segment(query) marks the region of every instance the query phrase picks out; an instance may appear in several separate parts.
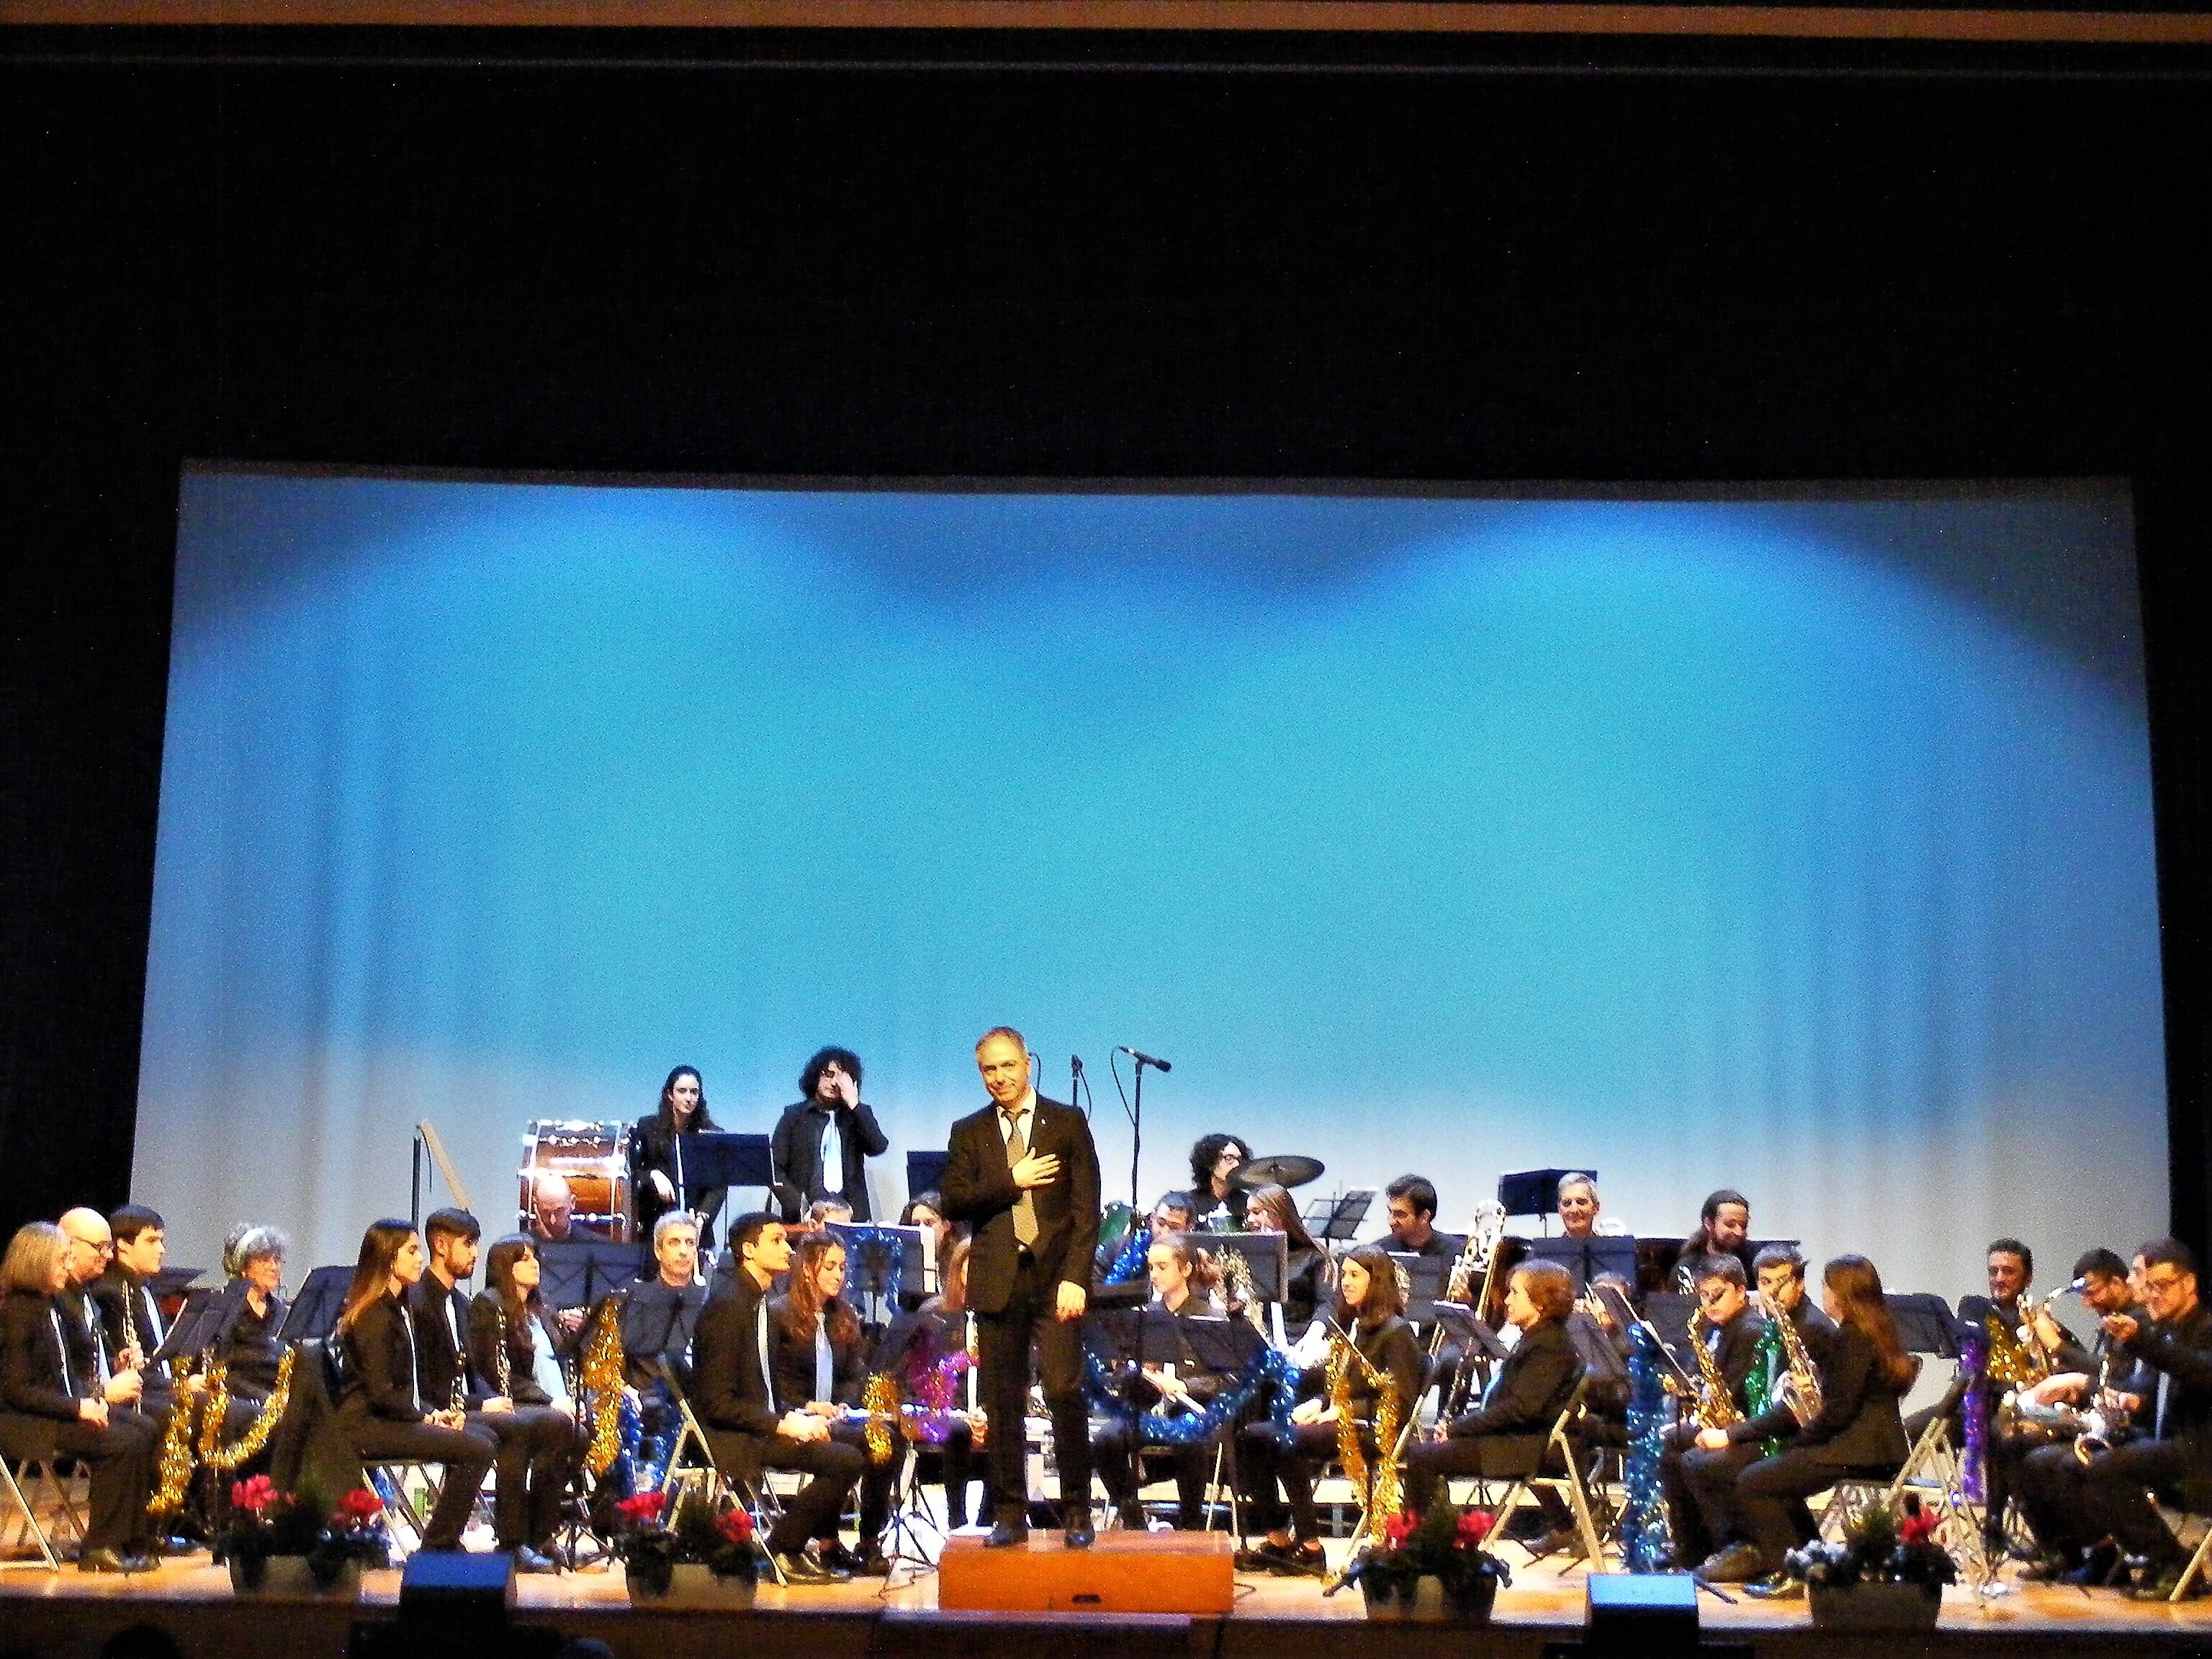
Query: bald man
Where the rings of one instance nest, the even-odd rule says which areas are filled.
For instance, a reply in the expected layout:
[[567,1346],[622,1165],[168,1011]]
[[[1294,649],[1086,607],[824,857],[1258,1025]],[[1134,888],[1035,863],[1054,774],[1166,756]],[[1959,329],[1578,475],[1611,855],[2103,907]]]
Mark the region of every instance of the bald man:
[[571,1187],[563,1176],[556,1170],[539,1174],[533,1178],[531,1191],[532,1210],[529,1231],[533,1237],[546,1241],[562,1242],[573,1237],[574,1200]]
[[82,1206],[65,1212],[58,1223],[68,1242],[69,1285],[58,1300],[69,1364],[76,1376],[96,1376],[101,1380],[101,1396],[113,1407],[137,1407],[143,1394],[139,1355],[111,1350],[90,1288],[106,1273],[115,1253],[108,1219],[97,1210]]

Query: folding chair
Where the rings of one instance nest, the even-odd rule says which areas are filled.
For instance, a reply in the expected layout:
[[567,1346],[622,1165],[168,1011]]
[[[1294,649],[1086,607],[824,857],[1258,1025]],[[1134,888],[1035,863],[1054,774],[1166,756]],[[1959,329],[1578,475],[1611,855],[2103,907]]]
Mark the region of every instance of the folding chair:
[[[678,1438],[671,1454],[662,1490],[670,1494],[668,1513],[695,1490],[702,1492],[709,1504],[718,1502],[726,1487],[734,1503],[748,1510],[763,1538],[782,1512],[764,1468],[757,1485],[720,1467],[676,1369],[664,1358],[660,1364],[660,1375],[680,1415]],[[787,1577],[772,1553],[767,1553],[771,1575],[778,1586],[787,1585]],[[684,1460],[687,1449],[695,1449],[700,1462],[687,1466]]]
[[[2174,1511],[2161,1506],[2160,1513],[2178,1543],[2191,1552],[2168,1600],[2170,1603],[2181,1601],[2189,1593],[2193,1584],[2207,1570],[2209,1558],[2212,1558],[2212,1517],[2191,1511]],[[2197,1534],[2191,1546],[2191,1534]]]
[[[1485,1486],[1491,1479],[1510,1479],[1504,1498],[1491,1508],[1493,1534],[1504,1528],[1521,1503],[1540,1491],[1551,1491],[1566,1498],[1592,1571],[1599,1569],[1603,1559],[1602,1545],[1592,1516],[1588,1490],[1580,1471],[1571,1428],[1580,1413],[1588,1384],[1587,1376],[1578,1382],[1565,1407],[1555,1418],[1527,1471],[1475,1477]],[[1566,1472],[1562,1475],[1546,1475],[1542,1470],[1555,1458]],[[1562,1573],[1573,1564],[1562,1564]]]
[[46,1456],[20,1458],[0,1455],[0,1479],[19,1517],[12,1547],[18,1547],[28,1539],[35,1541],[48,1571],[58,1571],[61,1562],[47,1528],[40,1523],[34,1493],[52,1492],[52,1510],[78,1541],[84,1536],[85,1521],[69,1489],[69,1485],[54,1470],[55,1457]]

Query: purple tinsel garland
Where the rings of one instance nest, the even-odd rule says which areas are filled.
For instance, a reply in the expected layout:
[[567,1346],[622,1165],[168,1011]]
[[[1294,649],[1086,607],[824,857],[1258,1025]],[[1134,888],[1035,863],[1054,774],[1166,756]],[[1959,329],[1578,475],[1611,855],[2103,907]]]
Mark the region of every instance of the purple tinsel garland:
[[1961,1407],[1964,1448],[1960,1476],[1961,1493],[1969,1503],[1981,1503],[1986,1498],[1985,1460],[1989,1416],[1985,1393],[1986,1336],[1972,1331],[1961,1338],[1960,1370],[1969,1381]]

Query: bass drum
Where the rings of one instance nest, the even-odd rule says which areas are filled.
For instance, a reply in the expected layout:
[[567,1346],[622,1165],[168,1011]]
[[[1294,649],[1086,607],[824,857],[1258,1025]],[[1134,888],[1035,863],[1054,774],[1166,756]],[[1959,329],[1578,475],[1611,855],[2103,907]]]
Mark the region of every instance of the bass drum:
[[557,1174],[566,1180],[573,1200],[572,1235],[626,1243],[632,1238],[634,1214],[631,1194],[629,1147],[634,1126],[630,1123],[538,1120],[531,1121],[523,1138],[523,1160],[519,1174],[520,1230],[533,1235],[532,1196],[534,1182],[542,1176]]
[[1102,1274],[1113,1265],[1127,1240],[1136,1218],[1133,1206],[1126,1202],[1115,1201],[1106,1205],[1103,1210],[1094,1259],[1094,1269]]

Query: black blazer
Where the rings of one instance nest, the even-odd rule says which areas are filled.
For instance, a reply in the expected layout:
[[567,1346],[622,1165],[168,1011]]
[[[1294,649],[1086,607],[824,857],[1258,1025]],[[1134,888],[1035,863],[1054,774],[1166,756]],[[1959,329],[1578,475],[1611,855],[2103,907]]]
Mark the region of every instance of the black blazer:
[[118,1357],[126,1346],[124,1317],[125,1300],[129,1299],[142,1350],[140,1357],[144,1364],[141,1377],[147,1392],[167,1395],[173,1386],[167,1362],[155,1363],[154,1356],[160,1345],[155,1339],[158,1318],[147,1287],[112,1265],[89,1289],[88,1295],[99,1314],[107,1353]]
[[[472,1373],[467,1352],[471,1313],[470,1299],[457,1285],[447,1291],[434,1274],[426,1271],[410,1293],[410,1307],[414,1322],[419,1385],[423,1401],[434,1410],[449,1407],[457,1379],[467,1408],[477,1409],[495,1393],[495,1386]],[[459,1346],[453,1339],[456,1330],[461,1334]]]
[[[704,1218],[699,1236],[702,1250],[711,1246],[714,1241],[714,1223],[726,1197],[726,1188],[715,1186],[683,1191],[677,1181],[675,1129],[657,1112],[639,1119],[634,1127],[629,1152],[633,1204],[638,1225],[635,1236],[649,1239],[657,1219],[677,1206],[662,1200],[648,1178],[653,1170],[659,1170],[689,1202],[689,1207]],[[712,1123],[702,1124],[694,1117],[695,1128],[715,1128]]]
[[1747,1306],[1717,1333],[1706,1332],[1705,1340],[1711,1343],[1717,1337],[1717,1361],[1739,1412],[1746,1407],[1745,1388],[1758,1359],[1758,1348],[1765,1322],[1762,1316]]
[[1449,1431],[1453,1437],[1493,1434],[1547,1434],[1572,1396],[1582,1375],[1582,1364],[1564,1321],[1545,1319],[1527,1331],[1504,1362],[1492,1385],[1474,1405],[1452,1420]]
[[[828,1108],[817,1113],[812,1103],[799,1102],[785,1108],[771,1135],[772,1187],[786,1224],[796,1223],[817,1195],[821,1145]],[[838,1126],[842,1146],[843,1200],[852,1209],[854,1220],[865,1223],[872,1219],[866,1179],[865,1159],[887,1152],[889,1144],[869,1103],[860,1102]]]
[[[805,1401],[772,1400],[760,1359],[762,1319],[768,1312],[768,1298],[747,1273],[738,1273],[729,1293],[711,1300],[700,1316],[695,1334],[690,1393],[694,1409],[707,1426],[764,1438],[775,1433],[783,1410]],[[775,1335],[770,1318],[767,1335],[772,1356]]]
[[58,1314],[70,1375],[88,1395],[100,1394],[97,1381],[103,1363],[112,1373],[117,1351],[106,1342],[104,1322],[88,1287],[71,1286],[50,1301]]
[[[787,1408],[811,1402],[815,1398],[815,1346],[811,1331],[801,1335],[792,1333],[783,1323],[788,1298],[776,1296],[769,1304],[771,1355],[777,1401]],[[855,1407],[861,1405],[866,1377],[864,1336],[858,1331],[844,1343],[831,1340],[832,1384],[830,1402]]]
[[1903,1392],[1881,1373],[1878,1352],[1872,1340],[1854,1326],[1832,1327],[1835,1332],[1826,1358],[1816,1362],[1823,1399],[1821,1413],[1801,1429],[1787,1403],[1778,1402],[1757,1417],[1732,1425],[1727,1431],[1731,1443],[1755,1442],[1778,1437],[1790,1438],[1793,1447],[1821,1447],[1828,1462],[1838,1467],[1893,1468],[1901,1464],[1910,1450],[1899,1409]]
[[339,1405],[342,1413],[405,1423],[422,1423],[431,1409],[444,1408],[447,1400],[424,1396],[417,1391],[416,1341],[410,1337],[405,1312],[396,1297],[387,1292],[365,1308],[357,1321],[339,1337],[344,1364]]
[[2169,1326],[2148,1322],[2146,1308],[2136,1310],[2141,1322],[2135,1338],[2114,1347],[2118,1357],[2137,1362],[2151,1373],[2142,1379],[2142,1403],[2134,1419],[2146,1436],[2154,1431],[2159,1374],[2171,1377],[2162,1438],[2201,1438],[2212,1430],[2212,1310],[2201,1304],[2188,1316]]
[[[67,1421],[79,1419],[79,1399],[96,1396],[96,1376],[64,1367],[64,1340],[56,1331],[57,1299],[16,1289],[0,1299],[0,1406],[11,1412]],[[59,1315],[65,1326],[68,1315]]]
[[496,1292],[488,1289],[471,1298],[466,1328],[470,1369],[488,1388],[497,1392],[500,1350],[504,1345],[509,1366],[507,1398],[516,1406],[544,1406],[552,1403],[550,1395],[534,1380],[536,1344],[546,1344],[557,1354],[561,1350],[544,1322],[532,1318],[520,1332],[509,1325]]
[[[1419,1343],[1411,1326],[1401,1316],[1392,1316],[1371,1327],[1356,1322],[1351,1333],[1355,1347],[1377,1371],[1387,1376],[1399,1399],[1401,1425],[1407,1419],[1424,1383],[1424,1367]],[[1353,1368],[1347,1399],[1355,1417],[1368,1422],[1375,1418],[1377,1391],[1362,1370]],[[1326,1364],[1308,1368],[1300,1374],[1301,1395],[1317,1397],[1326,1387]]]
[[[973,1236],[968,1279],[968,1305],[981,1314],[996,1314],[1007,1307],[1018,1264],[1012,1209],[1021,1194],[1011,1178],[996,1103],[953,1124],[940,1188],[950,1218],[968,1224]],[[1048,1279],[1088,1288],[1101,1218],[1099,1168],[1088,1121],[1080,1112],[1039,1096],[1036,1099],[1029,1151],[1058,1156],[1061,1169],[1053,1182],[1031,1193],[1039,1230],[1031,1253]]]
[[272,1293],[268,1298],[266,1316],[256,1316],[247,1296],[248,1286],[242,1279],[228,1285],[223,1294],[223,1306],[208,1347],[214,1358],[225,1366],[228,1386],[234,1398],[263,1401],[273,1391],[283,1350],[280,1336],[288,1310],[283,1298]]
[[656,1277],[634,1282],[625,1291],[620,1326],[629,1386],[644,1389],[658,1380],[659,1362],[666,1361],[680,1369],[690,1364],[696,1324],[709,1297],[707,1287],[690,1281],[672,1289]]

